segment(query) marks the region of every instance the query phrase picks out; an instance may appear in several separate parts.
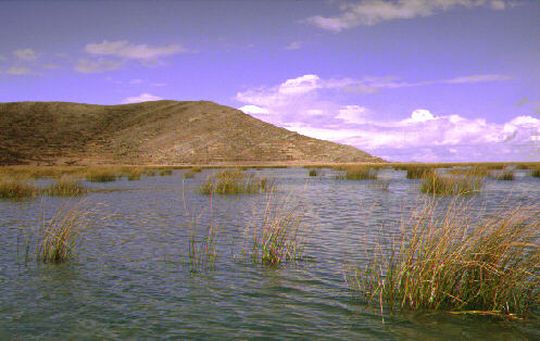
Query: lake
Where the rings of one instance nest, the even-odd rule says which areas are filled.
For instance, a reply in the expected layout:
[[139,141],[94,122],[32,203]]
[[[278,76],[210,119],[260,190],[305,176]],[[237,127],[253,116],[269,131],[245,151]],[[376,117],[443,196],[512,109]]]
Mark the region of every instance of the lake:
[[[144,177],[139,181],[120,180],[107,183],[84,183],[95,191],[79,198],[40,197],[22,201],[0,200],[0,339],[149,339],[160,338],[183,339],[238,339],[271,338],[385,340],[423,339],[430,340],[466,339],[515,340],[540,339],[539,309],[535,306],[527,319],[516,321],[480,316],[456,316],[443,312],[423,311],[380,314],[378,307],[369,306],[350,291],[343,277],[349,266],[360,264],[369,256],[364,252],[376,243],[399,233],[401,222],[431,197],[419,191],[420,180],[407,180],[404,171],[383,169],[378,176],[389,181],[388,190],[379,188],[373,180],[357,181],[336,179],[336,171],[324,168],[321,176],[309,177],[305,168],[248,169],[247,171],[276,180],[277,189],[271,201],[296,207],[306,229],[304,256],[303,260],[272,267],[254,263],[246,255],[246,226],[259,220],[267,200],[266,194],[220,195],[211,196],[198,194],[198,186],[215,170],[206,169],[191,179],[183,179],[184,170],[175,170],[171,176]],[[33,259],[25,260],[25,247],[44,216],[49,218],[59,206],[83,200],[80,206],[89,209],[89,224],[82,233],[74,260],[63,264],[40,264]],[[487,178],[481,193],[467,198],[468,206],[474,208],[475,219],[503,209],[540,202],[540,178],[529,177],[526,170],[516,170],[515,181],[503,181]],[[217,227],[217,257],[212,267],[195,270],[186,262],[191,235],[203,236],[209,223]],[[435,199],[443,207],[452,200],[448,196]]]

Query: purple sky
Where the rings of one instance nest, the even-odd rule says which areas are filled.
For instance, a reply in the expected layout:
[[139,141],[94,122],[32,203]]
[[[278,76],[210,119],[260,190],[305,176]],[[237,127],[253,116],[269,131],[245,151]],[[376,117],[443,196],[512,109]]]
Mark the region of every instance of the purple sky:
[[458,0],[262,1],[124,1],[108,2],[0,1],[0,102],[23,101],[67,101],[106,104],[114,104],[156,99],[195,100],[204,99],[239,108],[262,120],[311,136],[353,145],[389,160],[406,161],[540,161],[540,1]]

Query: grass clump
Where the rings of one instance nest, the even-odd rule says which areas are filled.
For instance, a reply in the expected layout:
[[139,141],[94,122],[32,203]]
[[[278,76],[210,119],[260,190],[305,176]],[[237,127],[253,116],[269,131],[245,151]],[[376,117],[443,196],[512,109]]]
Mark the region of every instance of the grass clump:
[[378,173],[378,169],[372,167],[360,166],[350,166],[344,168],[345,174],[339,177],[349,180],[364,180],[377,179]]
[[406,178],[409,179],[421,179],[427,176],[429,176],[435,173],[434,169],[432,168],[427,167],[423,166],[411,166],[405,168],[407,173],[406,174]]
[[217,257],[216,245],[217,229],[213,224],[209,224],[205,234],[201,237],[197,234],[195,226],[192,226],[188,247],[188,254],[189,268],[192,273],[202,272],[206,270],[213,270],[215,265],[215,261]]
[[87,190],[83,184],[78,180],[72,177],[68,176],[63,176],[58,179],[52,184],[48,187],[44,189],[44,193],[51,196],[76,196],[86,194]]
[[111,182],[116,181],[118,176],[118,172],[113,169],[101,168],[92,168],[88,169],[85,175],[86,179],[87,180],[91,182]]
[[531,172],[531,176],[534,177],[540,177],[540,168],[536,169],[533,169]]
[[80,209],[79,204],[71,207],[60,207],[51,219],[42,221],[39,232],[38,242],[36,252],[36,256],[37,260],[46,263],[62,263],[70,260],[73,256],[77,243],[77,239],[85,224],[86,213]]
[[259,178],[251,174],[247,175],[243,172],[239,170],[224,170],[212,176],[208,177],[207,181],[201,185],[199,189],[202,194],[233,194],[254,193],[258,193],[270,191],[274,186],[273,181],[270,181],[266,178]]
[[172,175],[173,171],[172,169],[160,169],[159,172],[159,176],[168,176]]
[[309,169],[308,174],[308,176],[313,177],[315,177],[319,175],[319,170],[317,169]]
[[481,178],[473,176],[463,176],[459,177],[455,176],[448,176],[440,175],[434,172],[425,175],[422,179],[422,182],[420,186],[420,191],[427,194],[440,195],[463,195],[476,193],[480,191],[483,183]]
[[512,170],[508,169],[505,169],[499,172],[500,173],[495,174],[495,177],[497,180],[510,181],[514,180],[514,173]]
[[277,266],[287,262],[294,262],[302,259],[304,245],[302,237],[305,226],[302,222],[302,216],[300,207],[289,205],[286,199],[282,204],[276,204],[273,193],[270,193],[267,198],[262,217],[259,222],[254,222],[246,227],[246,236],[251,236],[251,246],[248,250],[248,253],[254,263],[270,266]]
[[540,291],[540,250],[538,244],[540,233],[540,207],[515,209],[501,213],[472,224],[467,217],[468,208],[454,202],[442,215],[437,213],[433,204],[427,205],[414,215],[408,225],[403,226],[400,242],[391,244],[388,249],[383,251],[384,246],[379,245],[366,264],[349,272],[346,278],[350,288],[358,292],[367,300],[379,305],[382,313],[384,305],[393,309],[424,309],[447,310],[465,313],[509,316],[522,315],[527,312],[531,303],[538,303]]
[[29,181],[24,179],[13,177],[6,178],[0,178],[0,199],[10,199],[15,200],[27,198],[36,196],[39,192],[38,188],[30,183]]

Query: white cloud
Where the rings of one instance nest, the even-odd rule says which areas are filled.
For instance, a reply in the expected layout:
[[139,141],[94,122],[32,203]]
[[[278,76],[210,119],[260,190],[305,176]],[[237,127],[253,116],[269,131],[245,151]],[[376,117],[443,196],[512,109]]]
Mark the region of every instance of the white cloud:
[[506,8],[506,1],[500,0],[399,0],[395,1],[383,0],[365,0],[358,2],[341,4],[340,9],[341,13],[336,16],[314,16],[304,20],[308,23],[328,31],[338,32],[358,26],[363,25],[374,25],[384,21],[403,19],[410,19],[418,17],[426,17],[456,7],[463,7],[468,8],[488,5],[495,10],[502,10]]
[[37,54],[33,49],[29,48],[24,48],[26,49],[18,49],[12,52],[17,59],[24,61],[29,61],[36,60],[37,58]]
[[164,98],[147,93],[143,93],[139,95],[132,97],[128,97],[123,100],[122,103],[128,104],[129,103],[136,103],[150,101],[156,101],[161,100]]
[[105,60],[101,59],[95,60],[85,59],[81,59],[75,66],[75,70],[82,73],[100,73],[114,70],[118,69],[122,66],[122,62],[113,60]]
[[[398,119],[382,120],[363,105],[352,103],[342,103],[336,91],[346,92],[351,85],[369,83],[369,86],[376,87],[377,79],[367,78],[363,80],[345,79],[325,79],[313,74],[309,74],[286,80],[280,84],[270,87],[262,87],[237,93],[236,99],[245,104],[240,109],[266,121],[309,136],[352,145],[377,155],[395,160],[444,161],[471,161],[522,160],[539,159],[540,119],[525,115],[518,116],[502,124],[490,122],[482,118],[467,118],[456,114],[446,115],[438,115],[425,108],[416,109],[409,116]],[[463,76],[436,82],[452,85],[498,80],[498,77]],[[431,84],[435,82],[423,82]]]
[[14,75],[27,75],[32,74],[32,72],[30,68],[23,66],[13,66],[9,68],[8,68],[6,72],[7,74]]
[[136,85],[144,83],[145,82],[141,79],[131,79],[128,83],[131,85]]
[[290,42],[285,48],[285,49],[290,50],[297,50],[301,48],[302,47],[302,43],[298,41],[292,41],[294,42]]
[[90,54],[102,56],[112,56],[126,59],[130,59],[142,61],[153,61],[159,58],[173,55],[181,53],[188,52],[188,50],[180,45],[176,44],[173,44],[161,46],[151,46],[144,44],[133,44],[126,40],[118,41],[109,41],[105,40],[100,43],[90,43],[85,46],[85,51]]
[[237,109],[245,113],[252,115],[252,114],[259,115],[268,115],[269,113],[269,111],[268,110],[255,105],[245,105]]

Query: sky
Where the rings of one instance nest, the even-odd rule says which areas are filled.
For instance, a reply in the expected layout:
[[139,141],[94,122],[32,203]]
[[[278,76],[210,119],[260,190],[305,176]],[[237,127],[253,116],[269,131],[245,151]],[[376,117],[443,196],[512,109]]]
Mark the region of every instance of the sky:
[[234,107],[262,120],[309,136],[351,145],[390,161],[454,162],[459,161],[540,161],[540,1],[484,0],[351,0],[263,1],[0,1],[0,102],[29,101],[67,101],[110,105],[162,99],[179,100],[207,100]]

